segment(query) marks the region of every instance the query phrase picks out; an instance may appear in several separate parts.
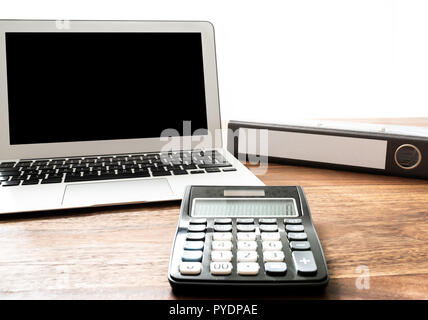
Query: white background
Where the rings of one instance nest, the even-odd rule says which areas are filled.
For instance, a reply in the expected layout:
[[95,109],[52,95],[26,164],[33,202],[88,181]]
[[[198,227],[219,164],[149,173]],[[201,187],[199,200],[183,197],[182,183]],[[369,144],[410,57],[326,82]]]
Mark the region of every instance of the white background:
[[285,121],[298,118],[397,117],[415,117],[428,116],[428,1],[398,0],[326,0],[276,1],[226,0],[207,1],[201,0],[178,0],[164,1],[124,0],[118,1],[100,0],[94,1],[84,0],[60,1],[2,0],[0,7],[0,19],[95,19],[208,20],[214,23],[216,35],[221,108],[223,119]]

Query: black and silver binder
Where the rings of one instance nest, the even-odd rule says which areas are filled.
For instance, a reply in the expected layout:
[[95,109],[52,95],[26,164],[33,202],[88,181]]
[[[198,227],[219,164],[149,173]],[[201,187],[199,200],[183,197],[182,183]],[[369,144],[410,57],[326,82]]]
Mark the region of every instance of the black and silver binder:
[[398,126],[358,123],[341,123],[330,121],[289,124],[273,124],[236,121],[230,121],[228,125],[228,150],[240,159],[259,158],[273,162],[348,170],[428,179],[428,128],[421,127]]

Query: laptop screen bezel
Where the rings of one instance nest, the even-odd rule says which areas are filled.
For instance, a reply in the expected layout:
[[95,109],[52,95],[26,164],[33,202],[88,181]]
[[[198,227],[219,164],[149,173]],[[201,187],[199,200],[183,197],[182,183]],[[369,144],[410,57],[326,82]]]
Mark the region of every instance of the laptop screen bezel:
[[[214,35],[214,29],[211,22],[199,21],[68,21],[43,20],[39,21],[8,20],[0,20],[0,159],[16,159],[66,157],[91,155],[136,153],[143,152],[156,152],[164,150],[167,145],[174,150],[201,148],[201,149],[222,147],[220,130],[221,126],[218,91],[217,72]],[[7,72],[5,36],[6,32],[153,32],[196,32],[201,33],[204,76],[208,135],[200,136],[194,136],[191,140],[187,137],[172,137],[167,139],[153,138],[105,140],[53,143],[43,143],[14,145],[10,145],[8,107]]]

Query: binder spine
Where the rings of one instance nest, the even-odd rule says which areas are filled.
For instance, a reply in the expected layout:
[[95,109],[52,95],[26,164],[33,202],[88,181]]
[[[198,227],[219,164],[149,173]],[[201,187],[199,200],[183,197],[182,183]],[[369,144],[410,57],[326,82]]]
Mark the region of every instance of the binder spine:
[[[247,159],[248,156],[260,156],[251,152],[240,153],[240,144],[247,141],[240,141],[240,130],[258,130],[263,129],[267,130],[270,141],[267,155],[268,162],[343,170],[428,179],[428,137],[399,135],[376,132],[354,131],[313,127],[269,124],[234,121],[230,121],[228,125],[228,151],[241,160]],[[351,153],[357,154],[359,158],[355,165],[353,161],[343,160],[343,153],[331,151],[337,141],[337,148],[352,151]],[[272,148],[271,141],[273,137],[278,141],[283,136],[283,142],[280,149],[277,142]],[[295,139],[290,140],[290,136],[302,142],[297,146]],[[311,153],[312,148],[317,150]]]

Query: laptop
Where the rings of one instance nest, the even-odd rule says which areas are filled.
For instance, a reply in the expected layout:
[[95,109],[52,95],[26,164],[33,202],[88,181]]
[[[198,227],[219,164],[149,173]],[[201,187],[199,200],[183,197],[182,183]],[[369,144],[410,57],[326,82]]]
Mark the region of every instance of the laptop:
[[264,185],[261,181],[223,147],[218,92],[214,34],[213,26],[208,22],[144,21],[21,21],[1,20],[0,28],[0,214],[172,200],[181,200],[186,185]]

